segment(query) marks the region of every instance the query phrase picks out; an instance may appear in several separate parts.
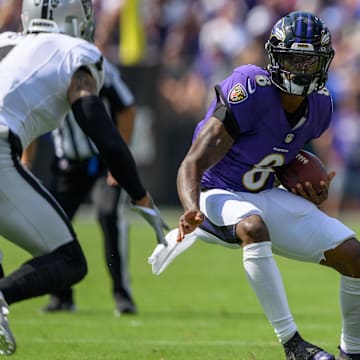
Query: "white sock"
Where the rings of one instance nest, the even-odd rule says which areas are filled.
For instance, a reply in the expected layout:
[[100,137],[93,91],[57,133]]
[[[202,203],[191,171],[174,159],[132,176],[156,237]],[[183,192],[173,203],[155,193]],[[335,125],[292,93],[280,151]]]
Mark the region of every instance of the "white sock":
[[243,257],[244,267],[251,286],[255,292],[269,321],[273,327],[279,341],[283,344],[292,337],[297,330],[297,327],[291,314],[289,308],[280,273],[273,257],[270,242],[262,242],[244,246],[243,251]]
[[340,346],[343,351],[350,354],[360,354],[360,278],[353,278],[345,276],[341,276],[340,291],[340,302],[342,317],[342,330]]

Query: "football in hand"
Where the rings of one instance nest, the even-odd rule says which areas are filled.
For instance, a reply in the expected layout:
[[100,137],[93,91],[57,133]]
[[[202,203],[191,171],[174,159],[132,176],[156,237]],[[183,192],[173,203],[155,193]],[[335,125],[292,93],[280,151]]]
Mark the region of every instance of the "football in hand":
[[291,191],[292,188],[295,188],[296,184],[300,183],[304,186],[305,182],[310,182],[317,193],[321,193],[322,189],[320,185],[320,181],[328,182],[327,170],[325,166],[318,156],[308,151],[304,150],[300,150],[300,152],[296,155],[295,159],[288,164],[278,168],[276,171],[276,175],[281,184],[287,189]]

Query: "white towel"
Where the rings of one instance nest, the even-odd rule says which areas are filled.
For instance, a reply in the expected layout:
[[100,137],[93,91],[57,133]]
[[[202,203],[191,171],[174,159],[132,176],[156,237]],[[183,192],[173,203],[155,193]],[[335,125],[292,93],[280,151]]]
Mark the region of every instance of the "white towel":
[[152,266],[152,270],[153,274],[157,275],[161,274],[172,261],[179,255],[191,246],[192,246],[197,238],[194,232],[185,236],[185,237],[181,242],[177,242],[176,237],[177,239],[178,230],[177,228],[170,231],[165,237],[167,243],[167,247],[163,244],[158,244],[148,259],[148,263]]

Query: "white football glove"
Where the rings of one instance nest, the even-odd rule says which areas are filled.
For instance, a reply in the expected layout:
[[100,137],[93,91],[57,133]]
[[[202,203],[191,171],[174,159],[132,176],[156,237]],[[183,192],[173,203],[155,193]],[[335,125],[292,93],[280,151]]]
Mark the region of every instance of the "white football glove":
[[164,230],[168,230],[170,229],[161,216],[159,210],[154,205],[154,208],[150,208],[137,205],[131,204],[130,209],[135,212],[136,212],[140,215],[151,225],[155,232],[158,244],[162,244],[167,246],[167,242],[164,235]]

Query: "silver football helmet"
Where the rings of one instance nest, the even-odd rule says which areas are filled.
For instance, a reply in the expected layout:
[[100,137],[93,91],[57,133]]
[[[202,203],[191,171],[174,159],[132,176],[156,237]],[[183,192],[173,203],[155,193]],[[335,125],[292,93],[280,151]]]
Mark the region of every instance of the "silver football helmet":
[[23,29],[25,33],[50,32],[55,32],[64,33],[74,37],[78,37],[87,39],[93,25],[93,6],[91,0],[23,0],[21,19],[22,18]]

